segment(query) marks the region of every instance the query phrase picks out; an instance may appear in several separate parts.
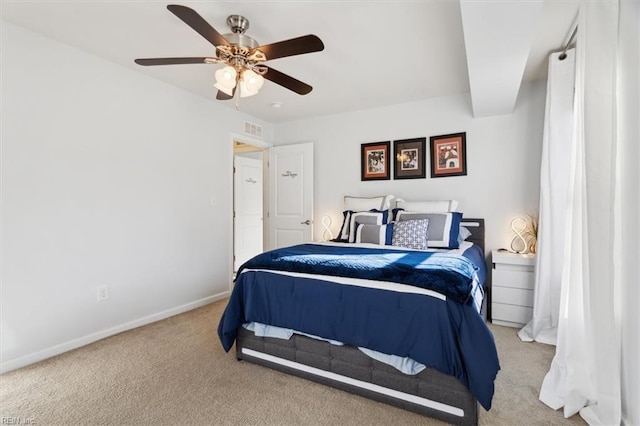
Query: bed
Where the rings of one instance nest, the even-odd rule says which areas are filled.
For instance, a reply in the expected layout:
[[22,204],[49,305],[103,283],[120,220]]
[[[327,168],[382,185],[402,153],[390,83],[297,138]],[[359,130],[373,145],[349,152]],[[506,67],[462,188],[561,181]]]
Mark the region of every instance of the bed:
[[[218,334],[225,350],[229,351],[235,342],[237,360],[246,360],[455,424],[478,424],[478,404],[489,410],[499,364],[493,337],[480,313],[483,299],[482,285],[487,272],[484,254],[484,221],[480,219],[461,219],[460,224],[471,232],[457,250],[437,248],[427,250],[361,242],[354,228],[349,243],[314,243],[284,248],[264,253],[248,261],[239,271],[233,291],[218,328]],[[381,223],[379,235],[384,240],[386,223]],[[408,267],[419,271],[406,273]]]

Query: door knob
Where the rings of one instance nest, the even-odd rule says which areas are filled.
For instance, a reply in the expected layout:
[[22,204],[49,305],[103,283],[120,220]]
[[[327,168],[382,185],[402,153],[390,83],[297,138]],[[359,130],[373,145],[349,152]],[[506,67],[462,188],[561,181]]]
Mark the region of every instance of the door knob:
[[301,222],[301,224],[310,225],[311,223],[312,222],[308,219],[303,222]]

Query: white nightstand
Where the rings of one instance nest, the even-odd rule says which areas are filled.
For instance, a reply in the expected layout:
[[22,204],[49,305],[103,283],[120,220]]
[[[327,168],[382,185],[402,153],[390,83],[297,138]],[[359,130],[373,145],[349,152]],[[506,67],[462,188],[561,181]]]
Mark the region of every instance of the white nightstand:
[[518,254],[493,250],[492,255],[493,268],[492,273],[492,287],[491,291],[492,301],[492,320],[493,324],[515,327],[522,327],[532,318],[534,294],[534,277],[535,255],[529,254]]

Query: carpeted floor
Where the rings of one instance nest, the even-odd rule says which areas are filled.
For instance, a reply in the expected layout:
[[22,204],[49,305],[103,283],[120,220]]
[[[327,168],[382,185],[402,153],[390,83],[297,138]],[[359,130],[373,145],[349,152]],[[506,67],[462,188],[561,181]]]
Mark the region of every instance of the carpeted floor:
[[[22,369],[0,376],[0,417],[3,423],[20,418],[21,424],[52,425],[164,424],[267,425],[336,424],[351,425],[424,424],[442,424],[437,421],[409,412],[249,363],[236,361],[235,354],[223,352],[216,334],[218,320],[226,304],[225,300],[153,324],[120,334]],[[518,425],[586,424],[577,416],[567,419],[538,401],[537,397],[542,380],[554,354],[554,347],[536,343],[523,343],[516,336],[516,329],[491,325],[498,347],[502,369],[497,377],[493,408],[488,412],[481,409],[480,425]]]

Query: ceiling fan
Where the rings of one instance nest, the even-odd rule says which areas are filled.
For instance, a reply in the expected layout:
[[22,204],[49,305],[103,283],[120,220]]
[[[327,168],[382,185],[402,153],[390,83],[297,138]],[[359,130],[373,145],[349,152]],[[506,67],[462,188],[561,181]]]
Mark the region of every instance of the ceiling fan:
[[249,22],[244,16],[232,15],[226,19],[232,33],[222,35],[216,30],[195,11],[188,7],[180,5],[167,5],[169,10],[212,44],[216,50],[216,56],[204,57],[147,58],[134,60],[137,64],[146,66],[182,64],[216,64],[221,63],[226,65],[215,73],[218,100],[231,100],[238,91],[241,98],[256,95],[266,79],[301,95],[305,95],[312,91],[312,87],[305,83],[264,64],[267,61],[280,58],[320,51],[325,48],[322,42],[316,35],[307,35],[266,45],[259,46],[257,41],[243,33],[249,28]]

